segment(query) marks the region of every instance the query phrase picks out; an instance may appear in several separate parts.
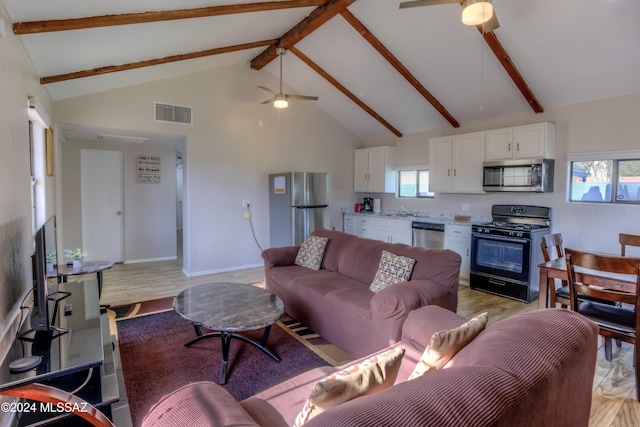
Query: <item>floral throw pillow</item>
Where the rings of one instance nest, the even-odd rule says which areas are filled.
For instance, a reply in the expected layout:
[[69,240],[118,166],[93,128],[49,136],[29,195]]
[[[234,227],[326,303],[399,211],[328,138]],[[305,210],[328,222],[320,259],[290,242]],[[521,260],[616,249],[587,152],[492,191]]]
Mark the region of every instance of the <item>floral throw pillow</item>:
[[296,418],[293,427],[300,427],[317,415],[352,399],[379,391],[392,386],[396,380],[402,359],[406,350],[402,348],[397,348],[376,355],[359,364],[356,364],[327,376],[313,386],[310,397],[306,401],[302,410]]
[[410,375],[409,380],[416,378],[432,370],[440,369],[450,361],[455,355],[459,351],[471,342],[478,334],[484,330],[488,321],[488,313],[485,312],[478,315],[456,328],[438,332],[434,334],[412,374]]
[[295,264],[314,270],[319,270],[321,266],[328,241],[328,237],[307,236],[300,248],[294,262]]
[[391,285],[403,282],[408,281],[411,276],[415,262],[415,260],[407,257],[394,254],[385,250],[383,250],[378,269],[372,283],[368,289],[374,292],[377,292]]

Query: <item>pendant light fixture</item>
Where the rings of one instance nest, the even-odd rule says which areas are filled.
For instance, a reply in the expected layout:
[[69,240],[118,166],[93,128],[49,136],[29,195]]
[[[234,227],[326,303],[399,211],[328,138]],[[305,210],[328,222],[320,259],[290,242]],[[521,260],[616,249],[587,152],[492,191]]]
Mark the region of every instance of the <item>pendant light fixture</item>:
[[474,26],[483,24],[491,19],[493,15],[493,8],[491,0],[463,0],[462,22],[466,25],[470,25]]

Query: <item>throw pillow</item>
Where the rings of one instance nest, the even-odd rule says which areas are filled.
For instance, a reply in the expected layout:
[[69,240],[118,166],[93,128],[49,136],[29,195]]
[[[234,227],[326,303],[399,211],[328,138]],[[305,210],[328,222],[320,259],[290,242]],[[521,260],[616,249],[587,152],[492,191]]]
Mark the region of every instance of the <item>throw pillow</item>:
[[294,262],[295,264],[314,270],[319,270],[321,266],[328,241],[328,237],[307,236],[300,248]]
[[299,427],[321,413],[332,408],[357,397],[373,393],[392,386],[397,378],[402,358],[405,352],[404,348],[397,348],[376,355],[359,364],[353,365],[324,378],[313,386],[310,396],[305,403],[302,410],[295,419],[294,427]]
[[408,281],[411,276],[415,262],[415,260],[407,257],[394,254],[383,249],[377,272],[369,288],[372,292],[377,292],[391,285],[403,282]]
[[416,378],[431,370],[440,369],[450,361],[455,355],[459,351],[472,341],[481,331],[485,329],[488,319],[487,312],[474,316],[474,317],[460,326],[456,328],[438,332],[434,334],[412,374],[410,375],[409,380]]

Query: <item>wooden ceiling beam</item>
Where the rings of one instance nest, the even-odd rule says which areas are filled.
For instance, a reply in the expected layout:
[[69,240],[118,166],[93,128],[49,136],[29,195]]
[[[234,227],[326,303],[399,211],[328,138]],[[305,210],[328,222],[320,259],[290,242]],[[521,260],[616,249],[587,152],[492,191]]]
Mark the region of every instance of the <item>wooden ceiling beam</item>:
[[537,98],[520,73],[503,46],[498,39],[494,32],[484,32],[481,25],[477,27],[485,41],[523,96],[535,113],[541,113],[545,111]]
[[331,0],[326,4],[315,9],[305,18],[284,34],[281,38],[277,46],[271,46],[261,53],[251,61],[251,68],[257,70],[261,69],[277,57],[276,47],[282,47],[289,49],[301,40],[332,18],[344,10],[357,0]]
[[381,124],[398,137],[402,137],[404,135],[395,128],[377,113],[363,102],[345,87],[323,69],[296,48],[292,46],[288,49],[301,60],[324,78],[341,92],[374,118]]
[[278,39],[267,40],[229,46],[191,53],[175,55],[167,57],[140,61],[132,63],[110,66],[101,67],[92,69],[51,76],[43,77],[39,80],[41,84],[47,84],[81,78],[94,76],[122,71],[157,65],[209,56],[272,45],[278,42]]
[[341,12],[342,17],[375,49],[379,52],[381,56],[401,74],[453,127],[460,127],[459,123],[446,109],[411,73],[384,45],[381,41],[370,32],[349,10],[346,9]]
[[197,18],[241,13],[266,11],[305,7],[321,6],[326,4],[328,0],[287,0],[285,1],[271,1],[252,3],[226,5],[189,9],[173,10],[98,16],[69,19],[23,22],[13,24],[13,30],[15,35],[33,34],[49,32],[75,30],[111,26],[126,25],[175,20]]

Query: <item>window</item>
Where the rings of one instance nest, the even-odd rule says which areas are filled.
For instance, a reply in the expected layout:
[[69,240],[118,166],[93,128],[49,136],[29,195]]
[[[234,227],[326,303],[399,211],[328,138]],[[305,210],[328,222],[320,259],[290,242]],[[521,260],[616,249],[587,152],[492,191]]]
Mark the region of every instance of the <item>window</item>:
[[640,159],[626,159],[622,160],[587,160],[570,162],[571,173],[570,186],[570,202],[576,202],[581,201],[601,203],[631,203],[640,204]]
[[434,198],[434,193],[429,191],[429,170],[401,170],[398,175],[398,197],[417,198]]

